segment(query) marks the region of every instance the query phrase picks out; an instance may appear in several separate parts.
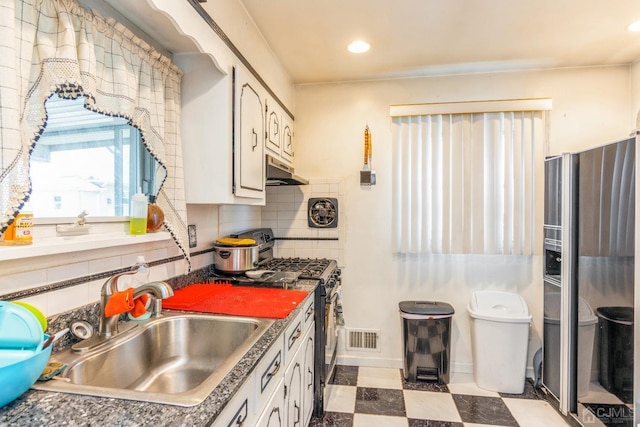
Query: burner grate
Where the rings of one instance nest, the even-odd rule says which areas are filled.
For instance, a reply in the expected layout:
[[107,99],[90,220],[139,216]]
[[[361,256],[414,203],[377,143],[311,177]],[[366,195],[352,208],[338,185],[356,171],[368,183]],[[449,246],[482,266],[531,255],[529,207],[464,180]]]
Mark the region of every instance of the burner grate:
[[277,259],[273,259],[268,262],[266,266],[268,269],[276,271],[283,271],[300,272],[300,278],[308,278],[313,279],[320,278],[328,267],[331,265],[331,260],[325,259],[286,258],[279,258]]

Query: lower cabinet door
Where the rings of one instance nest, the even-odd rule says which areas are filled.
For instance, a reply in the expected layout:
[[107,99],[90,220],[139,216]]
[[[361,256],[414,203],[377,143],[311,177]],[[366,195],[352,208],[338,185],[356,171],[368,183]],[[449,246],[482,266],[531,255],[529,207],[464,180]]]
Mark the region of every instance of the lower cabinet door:
[[315,333],[315,324],[312,324],[308,329],[305,335],[301,350],[303,354],[303,378],[302,389],[303,426],[307,426],[309,423],[313,412],[314,388],[314,365]]
[[279,385],[266,406],[256,425],[258,427],[282,427],[286,426],[286,413],[284,405],[285,400],[284,397],[285,384],[283,379],[281,379]]
[[285,405],[287,413],[287,426],[294,427],[301,427],[303,414],[302,410],[302,401],[303,397],[302,393],[303,369],[302,351],[299,349],[285,372]]

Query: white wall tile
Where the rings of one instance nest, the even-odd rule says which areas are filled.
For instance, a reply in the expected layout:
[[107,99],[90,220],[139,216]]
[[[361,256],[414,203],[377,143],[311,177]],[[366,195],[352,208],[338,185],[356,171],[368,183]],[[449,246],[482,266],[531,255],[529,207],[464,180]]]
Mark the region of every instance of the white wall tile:
[[94,301],[99,298],[93,298],[90,300],[88,296],[90,287],[88,284],[83,284],[68,288],[63,289],[48,293],[48,301],[47,305],[48,315],[64,312],[88,304],[89,302]]
[[268,221],[272,221],[277,220],[278,216],[278,211],[276,210],[263,210],[262,213],[262,222],[263,224]]
[[21,273],[13,274],[4,276],[0,276],[0,290],[4,293],[8,293],[15,292],[43,285],[46,281],[46,270],[34,270]]
[[88,283],[87,285],[88,299],[90,302],[99,300],[101,291],[103,285],[107,279],[98,279],[100,280],[95,280]]
[[52,283],[73,279],[73,278],[85,276],[89,274],[89,262],[82,262],[78,263],[73,263],[47,269],[47,282]]
[[121,261],[121,257],[117,256],[118,257],[110,257],[102,259],[95,260],[89,261],[89,270],[93,274],[102,272],[115,270],[121,268],[122,263]]

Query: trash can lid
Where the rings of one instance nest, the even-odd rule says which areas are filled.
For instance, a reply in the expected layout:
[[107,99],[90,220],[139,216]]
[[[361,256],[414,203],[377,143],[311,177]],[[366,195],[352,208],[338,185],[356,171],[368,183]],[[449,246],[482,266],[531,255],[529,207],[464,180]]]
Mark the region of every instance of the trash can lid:
[[450,304],[442,302],[426,301],[403,301],[399,303],[400,311],[404,313],[429,316],[440,316],[453,315],[455,311],[453,307]]
[[627,325],[633,325],[633,307],[620,306],[614,307],[598,307],[596,310],[598,317],[617,323]]
[[481,319],[501,322],[520,323],[529,323],[532,317],[529,312],[527,304],[521,296],[514,293],[499,291],[473,291],[470,302],[468,306],[468,311],[472,317]]
[[[544,321],[547,323],[556,324],[560,322],[561,308],[561,294],[558,292],[544,293]],[[588,325],[597,323],[597,318],[594,314],[592,308],[584,298],[579,297],[578,302],[578,321],[579,325]]]

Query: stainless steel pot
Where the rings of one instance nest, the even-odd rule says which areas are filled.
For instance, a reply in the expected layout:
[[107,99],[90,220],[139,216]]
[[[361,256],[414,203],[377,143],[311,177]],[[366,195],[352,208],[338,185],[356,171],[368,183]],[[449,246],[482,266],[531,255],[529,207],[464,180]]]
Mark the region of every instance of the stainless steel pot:
[[227,273],[243,273],[246,271],[256,268],[258,265],[259,258],[258,247],[257,245],[249,246],[226,246],[214,245],[214,265],[216,270]]

